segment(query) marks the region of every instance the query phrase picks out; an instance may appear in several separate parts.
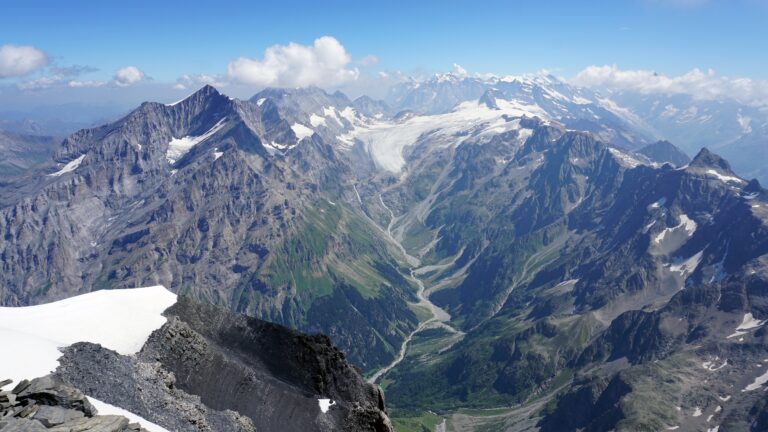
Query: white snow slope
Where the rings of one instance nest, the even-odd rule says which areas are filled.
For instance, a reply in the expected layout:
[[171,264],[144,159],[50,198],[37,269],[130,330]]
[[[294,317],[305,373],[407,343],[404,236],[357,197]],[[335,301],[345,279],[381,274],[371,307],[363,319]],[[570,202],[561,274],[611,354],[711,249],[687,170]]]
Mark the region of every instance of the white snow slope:
[[12,347],[11,351],[0,356],[0,376],[18,381],[46,375],[56,369],[61,353],[58,349],[79,342],[92,342],[126,355],[134,354],[140,350],[152,332],[162,326],[167,320],[161,313],[176,302],[176,295],[161,286],[144,288],[98,291],[47,304],[27,307],[0,307],[0,339],[5,347]]
[[198,136],[187,136],[180,138],[171,137],[173,139],[169,142],[166,157],[169,163],[173,164],[187,153],[196,145],[208,139],[225,125],[226,117],[215,124],[214,126],[202,135]]
[[91,403],[96,409],[99,415],[116,415],[125,417],[132,423],[138,423],[145,429],[151,432],[169,432],[168,430],[141,417],[135,414],[118,407],[106,403],[89,396],[87,397]]
[[78,168],[81,163],[85,157],[85,155],[82,155],[77,158],[73,160],[66,164],[63,168],[56,172],[48,175],[49,176],[60,176],[73,171]]
[[423,134],[432,133],[444,138],[448,138],[450,145],[458,145],[462,139],[450,139],[453,135],[459,132],[477,128],[480,124],[485,126],[480,133],[486,132],[496,134],[512,129],[519,129],[519,122],[508,122],[502,116],[519,117],[525,116],[532,117],[537,116],[548,121],[549,117],[539,106],[527,105],[519,102],[496,99],[499,109],[491,109],[478,101],[470,101],[459,104],[452,112],[436,115],[416,115],[402,122],[382,121],[372,121],[366,124],[356,124],[355,129],[339,139],[344,142],[357,138],[365,144],[379,167],[394,173],[400,172],[405,163],[403,152],[404,148],[416,143]]

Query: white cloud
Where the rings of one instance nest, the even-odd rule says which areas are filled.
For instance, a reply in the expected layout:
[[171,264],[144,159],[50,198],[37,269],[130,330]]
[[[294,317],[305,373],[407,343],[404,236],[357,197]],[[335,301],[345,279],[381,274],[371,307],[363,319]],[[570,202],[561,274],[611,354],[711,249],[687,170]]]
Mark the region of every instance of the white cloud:
[[68,87],[73,88],[93,88],[102,87],[108,83],[103,81],[89,80],[70,80],[67,84]]
[[768,105],[768,81],[748,78],[720,76],[716,74],[714,70],[703,71],[699,69],[694,69],[684,74],[676,76],[669,76],[657,73],[651,70],[623,70],[614,65],[589,66],[577,74],[570,82],[580,86],[622,91],[630,91],[646,94],[687,94],[699,99],[713,100],[718,99],[731,98],[741,102],[756,105]]
[[292,43],[285,45],[275,45],[266,49],[263,59],[259,60],[243,57],[231,61],[228,66],[228,74],[229,78],[240,83],[258,86],[291,87],[302,87],[314,85],[325,87],[337,86],[347,82],[356,80],[360,76],[357,68],[352,69],[348,68],[351,58],[339,41],[329,35],[316,39],[312,45],[308,46]]
[[0,78],[6,78],[26,75],[44,66],[48,63],[48,57],[43,51],[31,46],[20,46],[8,44],[0,46]]
[[124,87],[132,85],[137,83],[146,78],[146,74],[134,66],[127,66],[116,71],[114,76],[113,81],[117,86]]
[[179,90],[184,90],[190,88],[196,88],[201,87],[207,84],[217,87],[225,87],[229,84],[223,77],[219,76],[204,74],[185,74],[178,78],[173,88]]
[[45,89],[53,86],[61,82],[61,76],[43,76],[39,78],[18,83],[17,85],[19,89],[26,90],[36,90]]
[[468,71],[460,65],[455,63],[453,65],[452,71],[451,73],[456,76],[460,78],[466,78],[468,75]]

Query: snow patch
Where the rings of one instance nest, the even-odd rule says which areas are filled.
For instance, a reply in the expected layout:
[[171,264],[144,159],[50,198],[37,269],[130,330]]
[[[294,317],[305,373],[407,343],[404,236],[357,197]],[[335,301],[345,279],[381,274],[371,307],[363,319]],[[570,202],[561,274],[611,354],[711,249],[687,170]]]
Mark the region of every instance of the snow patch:
[[584,98],[580,96],[577,96],[573,97],[572,102],[578,105],[586,105],[594,103],[594,102],[588,99]]
[[130,423],[138,423],[145,429],[151,432],[169,432],[168,430],[137,415],[124,409],[117,407],[94,398],[88,395],[88,399],[97,411],[98,415],[113,415],[122,416],[128,419]]
[[731,176],[720,173],[717,171],[713,169],[707,169],[706,173],[715,177],[724,182],[733,182],[741,184],[745,183],[747,182],[735,176]]
[[343,125],[339,117],[335,108],[330,106],[328,107],[323,107],[323,113],[325,117],[334,119],[339,125]]
[[661,232],[655,237],[654,242],[658,244],[662,243],[667,234],[679,229],[683,229],[689,237],[693,235],[697,227],[697,223],[684,214],[680,214],[679,218],[680,222],[677,226],[671,228],[667,228]]
[[342,117],[351,123],[354,124],[356,116],[356,114],[355,110],[351,107],[346,107],[340,112],[340,116]]
[[703,413],[700,407],[695,407],[694,413],[691,415],[694,417],[698,417],[702,415]]
[[318,399],[319,406],[322,413],[327,413],[331,406],[335,405],[337,403],[336,402],[330,399]]
[[746,392],[753,391],[760,388],[761,387],[768,382],[768,371],[765,372],[765,373],[755,378],[754,382],[743,389],[742,392]]
[[291,127],[299,142],[300,141],[305,138],[312,136],[315,132],[313,130],[303,125],[298,123],[294,123]]
[[167,320],[161,313],[176,302],[176,295],[161,286],[144,288],[107,290],[98,291],[47,304],[24,307],[0,307],[0,338],[6,346],[13,347],[14,354],[0,356],[0,370],[5,378],[10,378],[17,382],[23,379],[30,379],[48,374],[56,368],[61,354],[58,348],[65,347],[77,342],[89,342],[98,344],[124,355],[134,354],[140,350],[152,332],[162,326]]
[[670,271],[679,273],[683,278],[685,278],[694,272],[700,263],[703,254],[703,250],[686,259],[678,259],[673,263],[668,266]]
[[736,328],[734,333],[728,336],[727,338],[731,338],[741,336],[745,334],[749,331],[759,327],[765,324],[767,320],[758,320],[753,317],[752,313],[746,313],[743,318],[742,323]]
[[666,197],[663,197],[658,200],[650,205],[650,208],[654,208],[654,209],[662,207],[665,205],[667,200]]
[[273,141],[268,143],[266,142],[261,143],[270,154],[282,153],[286,150],[293,148],[296,145],[286,145],[277,143]]
[[214,148],[213,157],[214,155],[214,161],[219,159],[225,153],[218,151],[218,148]]
[[49,176],[60,176],[67,173],[71,172],[78,168],[86,155],[82,155],[77,158],[73,160],[66,164],[63,168],[56,172],[48,175]]
[[219,121],[211,128],[203,134],[199,136],[186,136],[182,138],[172,138],[168,145],[168,149],[166,153],[166,158],[172,165],[187,153],[195,146],[205,141],[221,129],[226,123],[226,118]]
[[262,106],[262,105],[266,100],[266,98],[261,98],[259,99],[258,99],[256,103],[257,103],[257,106]]
[[716,371],[728,365],[728,361],[726,358],[723,362],[723,363],[718,366],[716,363],[717,358],[716,356],[715,361],[709,361],[703,362],[701,366],[705,369],[709,371]]
[[642,164],[642,162],[626,153],[614,148],[609,148],[609,150],[614,157],[616,158],[620,165],[630,168],[633,168],[637,166]]
[[322,126],[326,126],[326,119],[313,113],[313,114],[310,115],[310,124],[314,127]]

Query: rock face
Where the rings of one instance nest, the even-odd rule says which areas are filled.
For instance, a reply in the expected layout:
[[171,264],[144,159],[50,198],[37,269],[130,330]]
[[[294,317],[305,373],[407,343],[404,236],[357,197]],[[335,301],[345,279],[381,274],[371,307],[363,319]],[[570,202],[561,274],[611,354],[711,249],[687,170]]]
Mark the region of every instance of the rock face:
[[31,381],[23,380],[10,392],[0,392],[0,430],[11,432],[35,432],[40,431],[63,432],[79,431],[106,432],[149,432],[136,423],[130,423],[126,417],[111,415],[99,415],[82,392],[68,385],[58,377],[49,375],[44,377],[36,378]]
[[[265,91],[252,102],[232,100],[208,86],[173,106],[147,102],[118,122],[74,133],[63,142],[54,159],[39,175],[0,189],[0,253],[2,263],[0,305],[18,306],[54,300],[97,289],[160,285],[200,300],[304,330],[326,333],[366,371],[391,360],[406,333],[416,326],[418,320],[406,303],[413,298],[413,285],[399,273],[400,261],[377,226],[355,205],[343,197],[352,193],[352,173],[349,165],[326,141],[352,126],[341,114],[346,98],[314,89],[301,92]],[[298,137],[291,126],[312,127],[309,109],[318,110],[325,122],[316,135]]]
[[[389,432],[393,430],[385,411],[383,395],[378,387],[367,383],[325,336],[307,336],[275,324],[228,312],[224,309],[195,302],[181,296],[179,301],[164,313],[170,320],[153,334],[135,358],[123,356],[94,344],[76,344],[66,349],[55,375],[77,386],[100,400],[126,409],[170,430],[183,431],[233,431],[276,430],[329,431],[339,430]],[[328,399],[330,405],[324,413],[320,401]]]

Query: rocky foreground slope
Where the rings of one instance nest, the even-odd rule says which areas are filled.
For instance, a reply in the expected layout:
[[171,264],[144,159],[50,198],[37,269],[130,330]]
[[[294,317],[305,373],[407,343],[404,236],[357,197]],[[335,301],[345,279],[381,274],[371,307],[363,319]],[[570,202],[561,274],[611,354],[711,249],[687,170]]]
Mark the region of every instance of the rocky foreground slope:
[[[19,432],[23,431],[28,432],[48,431],[55,432],[85,431],[104,432],[149,432],[137,423],[132,423],[126,417],[114,415],[98,415],[98,412],[82,392],[66,384],[62,380],[52,376],[46,376],[29,380],[22,380],[12,390],[0,392],[0,430]],[[0,382],[2,385],[10,384],[11,379]]]
[[[138,431],[120,417],[93,417],[96,413],[86,396],[108,407],[117,407],[147,422],[146,429],[164,431],[269,431],[273,430],[389,432],[393,430],[385,410],[383,394],[378,387],[365,382],[358,371],[348,363],[344,355],[323,335],[308,336],[286,328],[181,297],[168,309],[154,331],[129,336],[141,341],[136,352],[126,351],[122,354],[92,341],[102,337],[97,329],[83,328],[77,309],[95,304],[93,299],[99,292],[65,300],[64,312],[72,315],[56,322],[67,333],[76,333],[72,340],[81,340],[51,353],[45,349],[46,335],[38,336],[35,328],[19,335],[12,350],[0,360],[0,370],[34,369],[54,358],[55,369],[51,375],[28,382],[22,381],[15,389],[0,396],[0,402],[10,418],[1,430],[40,430],[33,420],[47,427],[55,421],[60,421],[53,430]],[[162,287],[116,291],[115,301],[102,302],[100,306],[108,310],[133,307],[137,319],[147,319],[132,299],[143,293],[161,294]],[[17,312],[32,314],[43,305],[30,308],[0,308],[0,334],[7,337],[15,331],[8,319],[24,320]],[[127,336],[135,332],[126,326],[122,334],[113,334],[102,340],[106,346],[125,346]],[[103,327],[110,328],[115,324],[105,317]],[[63,410],[45,407],[57,406]]]

